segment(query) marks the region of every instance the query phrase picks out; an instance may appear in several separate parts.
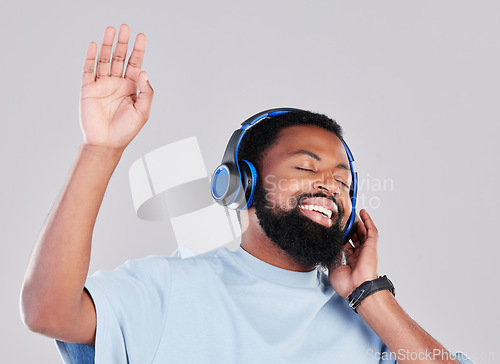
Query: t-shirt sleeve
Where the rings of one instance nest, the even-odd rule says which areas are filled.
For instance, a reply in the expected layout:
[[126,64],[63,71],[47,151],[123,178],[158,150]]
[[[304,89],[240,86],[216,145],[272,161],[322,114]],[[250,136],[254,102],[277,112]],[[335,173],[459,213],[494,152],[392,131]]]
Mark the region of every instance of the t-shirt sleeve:
[[57,345],[64,362],[73,364],[88,363],[108,363],[151,362],[154,357],[162,335],[167,309],[170,284],[170,267],[166,257],[149,257],[144,259],[128,261],[114,271],[99,271],[87,279],[85,286],[93,301],[96,309],[97,323],[95,347],[78,344],[57,341]]

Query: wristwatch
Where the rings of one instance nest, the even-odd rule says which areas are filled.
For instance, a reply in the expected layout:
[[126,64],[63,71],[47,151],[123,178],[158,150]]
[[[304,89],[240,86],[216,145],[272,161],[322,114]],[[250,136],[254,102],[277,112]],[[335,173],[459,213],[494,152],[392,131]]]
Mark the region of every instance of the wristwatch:
[[387,289],[395,296],[395,288],[391,281],[385,275],[371,281],[366,281],[356,288],[347,298],[350,307],[357,313],[357,308],[363,299],[376,292]]

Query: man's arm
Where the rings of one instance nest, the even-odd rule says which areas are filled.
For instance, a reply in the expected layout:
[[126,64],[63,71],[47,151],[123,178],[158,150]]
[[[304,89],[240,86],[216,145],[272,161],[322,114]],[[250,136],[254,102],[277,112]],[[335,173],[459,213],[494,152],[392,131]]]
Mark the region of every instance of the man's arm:
[[[396,353],[398,363],[424,363],[429,362],[452,363],[459,363],[448,355],[448,351],[424,330],[402,309],[393,296],[387,289],[373,293],[362,301],[356,310],[387,346],[392,353]],[[345,252],[347,264],[331,270],[329,274],[330,281],[335,291],[345,299],[357,287],[365,281],[372,280],[378,277],[378,233],[375,225],[366,210],[360,210],[361,220],[358,224],[357,230],[353,237],[354,249],[347,243]]]
[[140,72],[146,43],[144,34],[138,34],[124,76],[123,72],[129,37],[128,25],[121,25],[118,40],[110,63],[115,30],[110,27],[106,29],[101,49],[96,64],[97,44],[91,43],[88,48],[83,70],[80,109],[80,119],[83,135],[83,140],[69,178],[41,230],[28,266],[21,294],[21,311],[24,322],[32,330],[64,341],[91,344],[95,343],[96,315],[92,300],[84,288],[89,266],[93,228],[108,182],[126,147],[147,121],[152,100],[153,92],[144,72]]

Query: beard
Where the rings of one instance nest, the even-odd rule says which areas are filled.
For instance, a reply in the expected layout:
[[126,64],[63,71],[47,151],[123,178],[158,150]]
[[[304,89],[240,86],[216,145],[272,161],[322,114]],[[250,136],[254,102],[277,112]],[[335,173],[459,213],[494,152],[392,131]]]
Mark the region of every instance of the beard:
[[[299,194],[291,198],[296,202],[292,208],[288,210],[284,209],[268,199],[267,192],[258,180],[254,197],[254,205],[259,224],[268,238],[298,264],[305,268],[318,266],[324,269],[329,269],[341,265],[342,253],[344,246],[344,230],[340,225],[343,215],[343,210],[333,196],[328,196],[324,193],[306,194]],[[331,227],[326,227],[313,221],[303,214],[299,207],[301,201],[311,197],[322,197],[330,199],[337,205],[338,211],[337,216]]]

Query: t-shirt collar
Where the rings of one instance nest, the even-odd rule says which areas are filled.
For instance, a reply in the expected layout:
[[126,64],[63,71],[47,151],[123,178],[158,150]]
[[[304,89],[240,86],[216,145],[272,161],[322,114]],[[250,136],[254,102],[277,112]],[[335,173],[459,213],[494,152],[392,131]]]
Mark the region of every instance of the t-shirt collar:
[[248,270],[255,275],[263,279],[287,286],[307,288],[312,288],[317,287],[319,283],[319,279],[318,277],[320,273],[318,268],[308,272],[301,272],[293,271],[277,267],[267,263],[257,258],[249,253],[240,246],[239,245],[235,253],[235,254],[240,263]]

